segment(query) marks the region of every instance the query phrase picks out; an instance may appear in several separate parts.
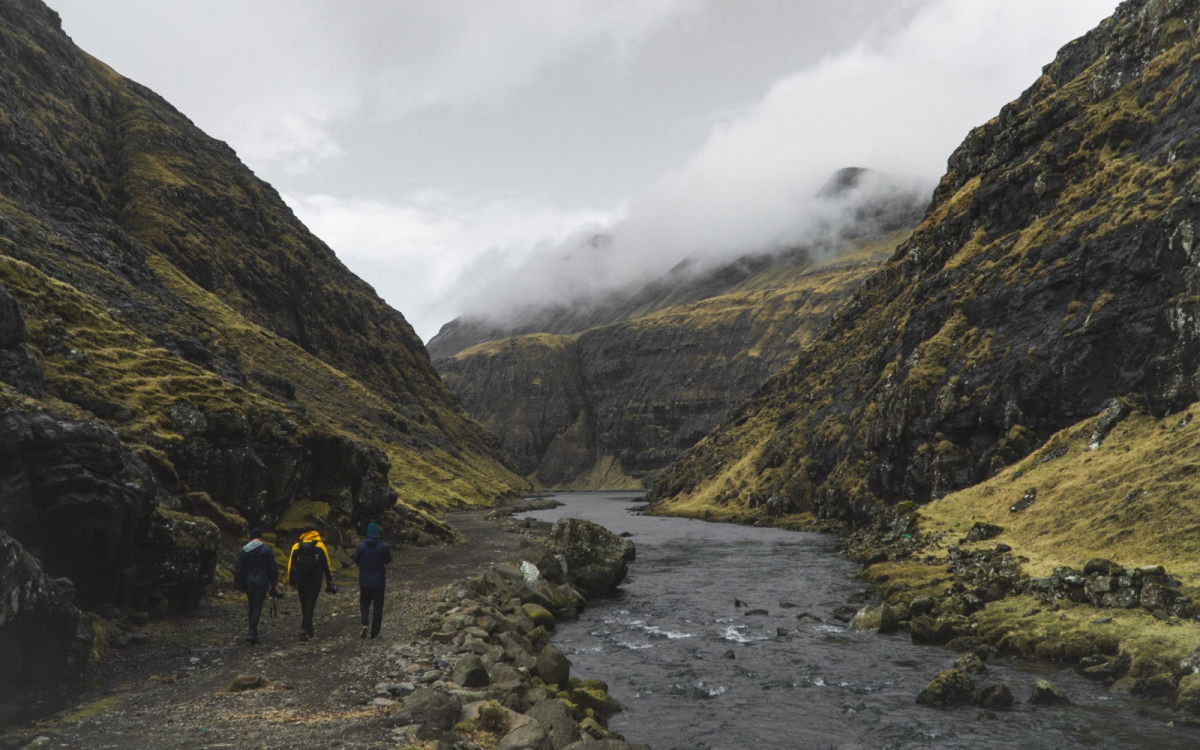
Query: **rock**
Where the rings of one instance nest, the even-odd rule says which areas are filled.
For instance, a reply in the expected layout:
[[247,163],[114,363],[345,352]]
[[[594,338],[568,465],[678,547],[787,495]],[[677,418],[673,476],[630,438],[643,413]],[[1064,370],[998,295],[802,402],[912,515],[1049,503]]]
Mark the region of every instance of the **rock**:
[[1083,573],[1086,575],[1096,575],[1112,577],[1125,575],[1126,569],[1110,560],[1099,558],[1092,558],[1084,566]]
[[603,595],[612,592],[628,575],[628,564],[634,560],[636,554],[634,544],[591,522],[579,519],[561,519],[555,523],[550,536],[550,542],[555,551],[563,555],[566,561],[568,579],[580,587],[589,596]]
[[257,674],[241,674],[234,678],[234,680],[225,688],[225,692],[242,692],[246,691],[271,688],[272,684],[263,675]]
[[26,325],[17,301],[4,286],[0,284],[0,381],[11,384],[18,392],[37,399],[44,394],[44,374],[26,348],[27,334]]
[[1177,708],[1194,716],[1200,716],[1200,674],[1195,673],[1184,676],[1179,682],[1177,689],[1175,703]]
[[1037,496],[1037,492],[1036,488],[1029,488],[1022,496],[1019,500],[1010,507],[1010,512],[1019,512],[1028,509],[1035,501]]
[[537,626],[542,627],[548,630],[553,630],[556,624],[556,620],[553,614],[544,607],[534,603],[527,603],[522,605],[522,612]]
[[1062,690],[1045,680],[1039,679],[1035,681],[1029,703],[1039,705],[1045,705],[1064,704],[1070,702]]
[[6,723],[25,701],[33,699],[38,688],[54,686],[79,686],[84,675],[94,637],[92,620],[72,603],[65,588],[46,575],[40,563],[4,530],[0,528],[0,579],[5,593],[0,598],[0,724]]
[[559,750],[579,740],[580,736],[579,728],[572,717],[569,709],[560,700],[545,700],[532,707],[526,714],[541,724],[548,734],[554,750]]
[[960,615],[946,615],[935,619],[928,615],[924,615],[910,619],[910,628],[912,643],[944,645],[957,638],[968,636],[971,632],[971,625],[968,619]]
[[753,616],[769,616],[769,611],[764,609],[752,609],[744,613],[744,616],[748,617]]
[[490,677],[486,667],[478,655],[470,654],[458,660],[453,671],[452,682],[467,688],[474,688],[485,687],[490,684]]
[[916,704],[934,707],[944,707],[958,705],[970,704],[975,690],[975,683],[961,669],[948,669],[938,673],[916,698]]
[[987,710],[999,710],[1008,708],[1012,706],[1014,702],[1014,697],[1010,689],[1004,685],[993,685],[985,687],[980,691],[976,702],[978,706]]
[[736,659],[736,654],[731,648],[723,654],[722,658],[729,659]]
[[834,609],[832,613],[833,618],[840,622],[846,623],[850,623],[859,612],[859,608],[851,605],[842,605]]
[[570,662],[562,652],[553,645],[547,645],[542,649],[537,658],[537,673],[544,683],[556,685],[562,687],[566,685],[570,675]]
[[1005,530],[1001,527],[993,524],[978,522],[971,527],[966,536],[966,542],[978,542],[992,539],[1000,535]]
[[553,750],[554,746],[545,728],[537,721],[531,721],[513,729],[503,736],[496,746],[496,750]]
[[969,674],[981,674],[986,673],[987,669],[981,658],[974,653],[966,653],[956,658],[954,667],[963,671]]
[[459,721],[462,705],[458,698],[424,687],[420,687],[404,700],[403,708],[392,715],[393,724],[422,724],[436,729],[449,730]]
[[582,740],[567,746],[564,750],[653,750],[649,745],[641,744],[637,744],[611,739],[604,739],[602,740]]
[[936,605],[936,601],[930,596],[918,596],[910,602],[908,612],[910,619],[931,613],[934,609]]

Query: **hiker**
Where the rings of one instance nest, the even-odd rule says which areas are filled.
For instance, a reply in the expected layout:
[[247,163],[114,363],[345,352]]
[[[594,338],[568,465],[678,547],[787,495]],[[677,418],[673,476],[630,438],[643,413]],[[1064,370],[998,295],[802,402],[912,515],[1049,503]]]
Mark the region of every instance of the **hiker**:
[[359,570],[360,605],[362,626],[360,638],[367,639],[369,617],[373,605],[373,615],[370,619],[370,638],[377,639],[380,635],[386,579],[386,565],[392,561],[392,556],[389,546],[381,540],[381,527],[375,523],[369,523],[366,538],[357,547],[352,558]]
[[264,602],[268,594],[278,595],[278,569],[273,549],[262,541],[262,531],[254,527],[250,532],[250,541],[244,546],[239,554],[234,570],[234,588],[239,593],[246,592],[248,604],[248,634],[245,640],[252,645],[259,644],[258,627]]
[[287,577],[289,586],[298,593],[302,612],[302,622],[299,634],[299,642],[306,642],[315,636],[313,621],[316,603],[320,590],[321,578],[325,579],[327,593],[336,593],[337,589],[333,583],[329,554],[315,526],[308,525],[303,528],[299,541],[292,547],[289,558]]

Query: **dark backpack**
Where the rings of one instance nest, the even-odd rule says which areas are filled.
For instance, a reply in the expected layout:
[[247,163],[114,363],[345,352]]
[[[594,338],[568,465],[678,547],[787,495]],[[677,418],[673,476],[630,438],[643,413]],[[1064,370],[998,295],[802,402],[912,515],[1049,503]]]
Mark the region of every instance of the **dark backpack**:
[[292,567],[294,579],[298,582],[319,582],[322,572],[319,556],[321,551],[317,546],[316,542],[301,542],[294,554]]

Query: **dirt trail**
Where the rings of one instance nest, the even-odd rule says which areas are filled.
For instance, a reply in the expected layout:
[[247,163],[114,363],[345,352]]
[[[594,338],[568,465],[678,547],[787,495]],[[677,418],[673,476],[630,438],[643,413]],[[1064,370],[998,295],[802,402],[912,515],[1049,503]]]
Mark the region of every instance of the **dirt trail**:
[[[381,639],[361,641],[357,586],[353,577],[338,581],[339,594],[321,594],[317,607],[316,640],[305,644],[298,643],[299,607],[293,593],[278,603],[278,620],[264,614],[259,647],[245,644],[245,598],[235,597],[229,587],[205,601],[195,615],[150,628],[151,643],[112,652],[98,668],[99,686],[74,701],[76,708],[36,728],[10,735],[0,746],[17,747],[38,736],[45,738],[40,747],[147,749],[163,747],[209,748],[394,747],[383,719],[394,709],[372,705],[378,682],[400,682],[403,665],[427,658],[413,632],[421,623],[433,590],[516,554],[520,537],[502,530],[500,522],[484,519],[482,512],[452,514],[446,519],[466,539],[458,547],[398,548],[389,571]],[[276,689],[229,693],[224,690],[237,675],[262,674]],[[409,652],[400,660],[386,658],[399,646]]]

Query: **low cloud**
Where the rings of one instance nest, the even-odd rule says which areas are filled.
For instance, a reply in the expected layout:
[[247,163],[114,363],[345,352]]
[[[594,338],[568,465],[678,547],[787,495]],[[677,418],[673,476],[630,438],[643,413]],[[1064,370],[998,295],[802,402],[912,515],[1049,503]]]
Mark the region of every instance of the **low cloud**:
[[1014,2],[1010,0],[937,0],[927,3],[894,33],[878,37],[777,82],[758,103],[713,131],[705,144],[684,165],[664,176],[648,194],[632,202],[626,217],[604,229],[602,244],[588,241],[594,230],[581,231],[564,244],[547,244],[522,252],[519,263],[501,249],[479,255],[450,289],[458,299],[449,304],[472,316],[505,319],[536,303],[555,304],[594,296],[650,279],[689,257],[698,268],[749,253],[824,242],[849,231],[858,214],[851,205],[834,206],[813,196],[838,168],[862,165],[892,176],[888,186],[874,181],[857,201],[880,189],[930,194],[952,150],[973,127],[984,122],[1034,81],[1061,45],[1089,29],[1113,9],[1111,1]]

